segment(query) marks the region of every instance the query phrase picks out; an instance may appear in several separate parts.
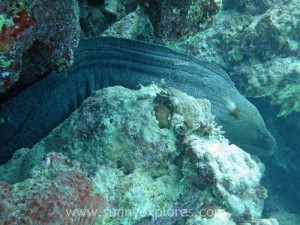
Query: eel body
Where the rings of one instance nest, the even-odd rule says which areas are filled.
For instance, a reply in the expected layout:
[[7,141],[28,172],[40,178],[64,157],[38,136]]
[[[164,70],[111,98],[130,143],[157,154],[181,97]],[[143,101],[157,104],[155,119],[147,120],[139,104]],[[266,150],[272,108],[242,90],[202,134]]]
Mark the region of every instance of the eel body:
[[[250,153],[261,155],[270,155],[274,149],[276,142],[267,129],[261,115],[254,106],[239,93],[225,71],[213,64],[185,54],[178,53],[165,47],[136,41],[113,38],[95,38],[82,40],[75,54],[74,64],[70,70],[62,74],[52,72],[49,76],[27,88],[4,105],[0,112],[0,116],[10,116],[12,123],[0,124],[0,163],[5,162],[12,154],[16,150],[22,147],[30,147],[46,136],[75,110],[80,106],[83,101],[97,90],[104,87],[119,85],[129,88],[136,88],[138,84],[147,85],[153,82],[159,83],[164,78],[166,86],[178,89],[197,98],[205,98],[211,101],[213,115],[214,113],[217,124],[222,125],[226,137],[232,142]],[[224,97],[237,105],[239,110],[238,116],[233,116],[228,109],[228,100],[224,101]]]

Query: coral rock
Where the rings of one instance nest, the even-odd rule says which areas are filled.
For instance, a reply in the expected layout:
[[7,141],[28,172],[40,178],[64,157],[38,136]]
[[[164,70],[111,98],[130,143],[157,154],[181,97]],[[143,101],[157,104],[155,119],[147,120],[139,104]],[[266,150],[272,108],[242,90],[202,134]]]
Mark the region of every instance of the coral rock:
[[[104,215],[99,218],[99,224],[110,224],[121,223],[126,225],[137,224],[169,225],[185,221],[188,217],[211,224],[206,219],[213,210],[215,216],[214,221],[232,224],[250,223],[260,219],[264,200],[267,196],[266,191],[260,184],[263,166],[252,159],[250,155],[234,145],[229,145],[216,124],[210,110],[210,101],[203,99],[196,99],[175,89],[165,90],[155,85],[151,85],[137,90],[130,90],[119,86],[102,89],[86,100],[80,108],[73,113],[70,117],[30,150],[26,149],[17,151],[11,161],[0,167],[1,179],[5,179],[9,182],[18,182],[35,175],[35,165],[41,164],[44,155],[54,149],[68,156],[71,160],[81,162],[81,167],[92,179],[96,193],[101,193],[108,203]],[[49,166],[57,164],[47,160]],[[191,218],[190,224],[195,224]]]
[[91,216],[87,214],[83,216],[76,214],[76,210],[92,210],[100,215],[105,203],[104,199],[98,194],[92,194],[92,182],[81,172],[77,168],[68,168],[68,159],[62,155],[57,153],[49,153],[46,158],[43,165],[35,169],[33,178],[17,184],[11,185],[5,182],[0,182],[0,196],[1,200],[0,215],[0,224],[33,224],[37,225],[48,224],[94,224],[96,216]]
[[78,44],[80,27],[79,26],[79,11],[78,2],[74,0],[70,1],[37,1],[33,0],[22,3],[12,3],[8,0],[1,1],[0,14],[0,92],[6,91],[11,87],[20,79],[20,86],[25,86],[40,78],[41,74],[51,69],[62,71],[66,70],[72,63],[74,50]]

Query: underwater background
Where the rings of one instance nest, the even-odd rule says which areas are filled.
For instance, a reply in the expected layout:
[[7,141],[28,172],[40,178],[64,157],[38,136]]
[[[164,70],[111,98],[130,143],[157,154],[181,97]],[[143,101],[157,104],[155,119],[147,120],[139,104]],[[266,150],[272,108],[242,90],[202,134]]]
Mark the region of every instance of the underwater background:
[[[295,225],[300,224],[300,161],[300,0],[86,0],[20,1],[0,0],[0,193],[0,224],[179,224],[196,225],[224,224]],[[242,95],[258,108],[254,110]],[[199,73],[203,82],[192,78]],[[107,78],[100,79],[95,78],[98,73]],[[248,146],[249,139],[256,150]]]

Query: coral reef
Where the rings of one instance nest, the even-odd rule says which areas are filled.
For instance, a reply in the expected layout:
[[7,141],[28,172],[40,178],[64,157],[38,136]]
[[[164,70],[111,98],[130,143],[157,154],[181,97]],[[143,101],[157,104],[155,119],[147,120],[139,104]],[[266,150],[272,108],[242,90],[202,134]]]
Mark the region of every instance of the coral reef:
[[103,32],[102,32],[101,36],[110,36],[135,40],[138,40],[150,43],[153,43],[155,38],[154,34],[154,30],[150,21],[148,17],[144,12],[144,11],[139,8],[135,11],[130,13],[120,20],[116,22]]
[[76,163],[72,168],[68,159],[59,153],[49,153],[45,158],[42,165],[34,168],[33,174],[32,178],[20,183],[12,185],[5,182],[0,182],[0,196],[1,200],[0,213],[0,223],[8,225],[19,224],[72,224],[76,225],[87,224],[94,224],[96,217],[87,214],[83,216],[71,213],[75,210],[82,209],[92,210],[101,212],[105,206],[105,200],[98,194],[93,194],[93,184],[79,169]]
[[[299,36],[297,32],[299,25],[299,0],[294,0],[285,2],[268,0],[257,1],[239,0],[231,1],[205,0],[201,1],[191,0],[187,2],[177,1],[152,1],[132,0],[96,1],[80,0],[80,23],[83,29],[82,37],[90,37],[98,35],[122,37],[150,42],[161,41],[170,46],[179,50],[193,54],[222,66],[229,72],[234,80],[248,97],[265,98],[272,103],[281,107],[278,116],[286,116],[293,112],[300,112],[299,101],[300,97],[299,90]],[[58,71],[64,71],[72,62],[73,51],[77,43],[79,34],[79,9],[77,1],[44,3],[32,0],[21,3],[14,3],[9,6],[9,0],[4,0],[0,9],[0,36],[1,42],[0,69],[1,92],[6,91],[18,80],[21,87],[40,78],[44,72],[54,69]],[[56,15],[48,13],[55,10]],[[277,67],[282,63],[283,67]]]
[[249,97],[257,98],[258,97],[269,97],[269,101],[273,104],[281,106],[277,116],[286,116],[293,112],[300,112],[300,67],[299,60],[291,57],[285,58],[275,58],[262,63],[258,62],[247,65],[239,65],[234,68],[232,73],[235,77],[234,79],[238,81],[240,88],[244,90]]
[[80,23],[82,30],[82,37],[93,37],[98,35],[106,29],[117,21],[121,20],[125,16],[136,9],[137,5],[134,1],[126,1],[128,0],[122,1],[117,0],[105,1],[101,1],[79,0],[80,10]]
[[107,28],[113,21],[109,20],[105,16],[101,10],[102,10],[103,5],[100,1],[96,4],[92,1],[81,0],[79,3],[80,8],[80,12],[79,19],[80,17],[81,35],[83,37],[92,37],[97,35]]
[[255,14],[259,14],[264,12],[268,9],[274,4],[274,0],[224,0],[222,1],[223,5],[223,9],[225,10],[230,9],[234,9],[238,11],[239,12]]
[[38,79],[43,73],[51,69],[62,72],[72,64],[74,48],[78,45],[80,28],[79,25],[79,9],[77,0],[67,1],[38,1],[34,0],[24,1],[17,1],[13,2],[9,0],[2,0],[0,8],[0,92],[4,92],[15,84],[20,79],[20,86],[27,85]]
[[[300,37],[297,31],[299,27],[299,0],[294,0],[285,2],[268,0],[251,0],[197,1],[191,0],[187,2],[175,1],[137,1],[143,10],[148,14],[154,30],[155,38],[148,34],[153,32],[139,28],[148,24],[148,18],[139,10],[118,21],[121,16],[117,16],[118,11],[114,10],[115,23],[111,23],[110,27],[104,32],[104,36],[115,36],[152,42],[156,39],[174,49],[192,54],[221,66],[228,71],[233,79],[246,96],[256,98],[265,98],[274,105],[281,106],[277,116],[286,116],[293,112],[300,112],[300,91],[299,82],[300,78],[299,67],[299,44]],[[132,5],[136,6],[136,1],[131,1]],[[139,33],[147,33],[146,37]],[[110,9],[117,8],[111,6]]]
[[[133,26],[140,24],[137,26],[144,31],[145,29],[143,28],[141,23],[147,22],[145,23],[149,24],[148,19],[139,9],[137,12],[138,4],[136,0],[119,0],[103,1],[79,0],[80,10],[80,23],[82,31],[81,35],[84,37],[93,37],[101,34],[105,30],[109,28],[111,32],[120,34],[123,31],[129,33],[126,29],[130,29],[132,33],[133,32],[140,32],[140,30],[135,27],[133,30],[130,26],[133,22]],[[125,37],[125,34],[120,36]],[[136,18],[140,16],[142,18]],[[116,22],[119,25],[115,25]],[[134,13],[130,16],[128,15]],[[134,35],[133,33],[130,35]]]
[[[268,0],[230,0],[216,1],[189,1],[184,4],[179,1],[138,1],[141,8],[137,9],[138,2],[134,0],[106,1],[80,0],[80,24],[83,29],[82,37],[97,36],[105,30],[103,36],[111,35],[150,42],[154,42],[153,30],[160,41],[178,50],[190,53],[199,57],[216,63],[226,69],[246,96],[256,98],[262,98],[281,108],[277,110],[279,116],[289,116],[285,122],[292,124],[288,129],[284,127],[279,133],[289,133],[289,143],[293,141],[293,147],[279,141],[279,151],[268,165],[270,170],[279,171],[276,180],[269,184],[280,183],[282,179],[287,179],[284,188],[291,191],[292,198],[299,197],[297,177],[299,177],[298,144],[294,144],[299,138],[294,134],[299,120],[300,103],[299,82],[300,78],[299,61],[299,0],[282,1]],[[17,81],[22,86],[40,78],[43,72],[53,69],[60,71],[65,70],[72,62],[72,55],[78,40],[79,30],[77,1],[54,1],[50,2],[29,0],[12,2],[8,0],[2,0],[0,7],[0,92],[6,91]],[[127,189],[126,202],[130,207],[141,207],[151,211],[151,207],[145,207],[145,202],[151,202],[155,191],[144,192],[144,188],[168,190],[170,194],[158,193],[160,197],[169,199],[168,206],[172,207],[173,196],[181,192],[173,189],[178,187],[178,175],[188,178],[193,187],[206,190],[210,188],[216,192],[217,200],[213,200],[212,194],[192,195],[204,200],[209,195],[209,204],[219,207],[213,218],[206,218],[199,214],[187,220],[188,224],[234,224],[249,217],[248,210],[241,217],[230,204],[231,200],[224,205],[217,201],[225,195],[235,196],[231,189],[220,189],[216,182],[226,187],[227,177],[217,180],[210,171],[216,169],[208,163],[199,167],[193,156],[203,162],[202,154],[212,155],[209,151],[194,149],[186,137],[191,135],[194,126],[189,118],[179,115],[178,119],[185,122],[175,127],[171,108],[159,104],[154,106],[152,112],[160,129],[174,129],[176,144],[174,148],[183,148],[179,152],[187,152],[174,158],[175,165],[162,169],[154,167],[147,177],[136,161],[142,161],[137,157],[133,160],[109,158],[101,159],[102,166],[98,169],[96,160],[86,167],[90,174],[97,167],[97,174],[93,176],[98,187],[117,204],[123,200],[121,196],[109,195],[115,191],[108,185],[113,185],[122,195]],[[59,143],[60,151],[66,148],[68,153],[73,151],[64,135],[56,134],[52,141],[41,142],[35,150],[23,149],[16,152],[14,159],[3,167],[5,172],[1,173],[2,178],[13,183],[32,177],[32,164],[38,164],[46,152],[57,149],[53,147],[55,142]],[[78,132],[82,137],[81,150],[88,145],[86,141],[92,139],[97,130],[90,113],[83,113],[83,124]],[[121,149],[134,146],[137,140],[142,141],[140,133],[133,133],[134,141],[121,135],[115,139],[121,143]],[[213,144],[217,136],[211,135],[211,125],[207,131],[201,126],[201,137],[213,138]],[[242,203],[240,208],[247,209],[249,204],[243,197],[238,195],[238,203]],[[158,171],[162,171],[163,177],[154,184],[152,175]],[[259,224],[277,224],[271,219],[267,221],[251,219]],[[88,159],[93,159],[98,152],[83,157],[84,165],[88,164]],[[283,214],[270,213],[265,215],[271,216],[275,215],[287,224]],[[265,190],[258,185],[256,191],[265,197]],[[1,183],[4,190],[16,188],[10,185]],[[110,179],[105,179],[107,174],[119,180],[115,183]],[[142,192],[146,197],[138,202],[137,196]],[[150,156],[154,153],[136,151],[142,155]],[[217,164],[221,161],[216,153],[214,157]],[[207,140],[200,139],[201,145],[206,146]],[[254,190],[250,188],[249,195],[253,198]],[[129,217],[127,223],[138,220]],[[141,186],[137,177],[144,178]],[[161,140],[165,135],[158,135],[157,139]],[[148,146],[140,144],[139,148],[148,148]],[[121,152],[128,158],[132,154]],[[154,224],[159,224],[158,220],[151,219]],[[224,149],[233,148],[225,144]],[[233,161],[234,166],[241,161]],[[204,169],[205,176],[199,168]],[[69,153],[72,158],[77,156]],[[171,188],[168,183],[174,184]],[[114,218],[109,222],[118,220]]]
[[300,37],[298,32],[299,24],[300,1],[296,0],[284,2],[278,1],[274,2],[268,1],[252,1],[238,0],[233,2],[224,1],[224,9],[218,13],[217,18],[214,23],[210,28],[191,36],[185,37],[179,41],[174,41],[165,40],[165,43],[171,47],[181,51],[188,52],[206,60],[211,61],[221,66],[227,70],[235,82],[246,96],[258,98],[264,97],[270,102],[281,107],[281,111],[277,114],[286,116],[292,112],[300,112],[299,103],[300,98],[299,91],[300,87],[299,61],[300,44],[299,46]]
[[104,1],[104,4],[102,8],[102,12],[110,17],[111,17],[115,20],[119,20],[125,16],[126,14],[126,9],[122,1],[118,0],[112,0],[108,1]]
[[260,220],[264,200],[267,196],[266,191],[260,184],[264,166],[259,162],[255,162],[250,155],[234,145],[230,145],[216,125],[210,110],[210,104],[208,100],[194,98],[174,89],[168,90],[161,89],[156,85],[151,85],[134,91],[119,86],[102,89],[89,98],[64,122],[31,149],[22,149],[16,152],[13,159],[0,167],[0,179],[12,183],[30,181],[30,177],[36,174],[36,168],[41,164],[44,155],[54,150],[62,153],[75,163],[79,160],[81,166],[91,179],[95,187],[95,192],[101,194],[105,199],[107,203],[104,215],[99,218],[98,224],[172,224],[189,221],[189,224],[196,224],[192,221],[207,221],[202,224],[210,224],[206,218],[213,217],[214,225],[221,221],[227,224],[256,223],[261,224],[277,224],[275,219]]
[[222,1],[216,0],[192,0],[184,1],[177,0],[173,1],[169,0],[165,1],[149,1],[137,0],[141,6],[149,15],[151,21],[155,29],[157,37],[158,37],[162,40],[176,40],[186,36],[194,35],[196,33],[202,30],[206,29],[212,25],[214,20],[214,16],[218,13],[222,5]]

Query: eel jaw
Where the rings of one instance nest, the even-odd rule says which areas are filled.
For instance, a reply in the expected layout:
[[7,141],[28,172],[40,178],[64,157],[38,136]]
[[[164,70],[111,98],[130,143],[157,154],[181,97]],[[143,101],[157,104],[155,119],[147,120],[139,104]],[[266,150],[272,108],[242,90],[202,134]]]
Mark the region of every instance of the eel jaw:
[[244,144],[240,145],[241,148],[246,151],[253,155],[264,156],[271,156],[274,152],[277,144],[274,138],[271,134],[266,134],[264,135],[252,143],[250,144]]

